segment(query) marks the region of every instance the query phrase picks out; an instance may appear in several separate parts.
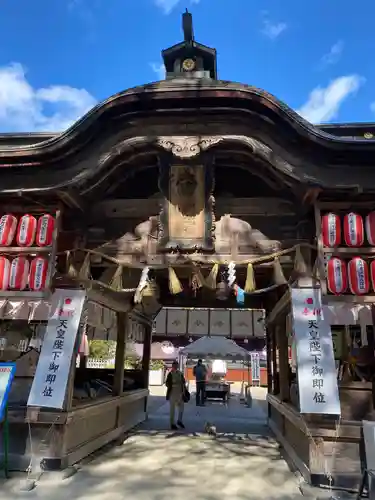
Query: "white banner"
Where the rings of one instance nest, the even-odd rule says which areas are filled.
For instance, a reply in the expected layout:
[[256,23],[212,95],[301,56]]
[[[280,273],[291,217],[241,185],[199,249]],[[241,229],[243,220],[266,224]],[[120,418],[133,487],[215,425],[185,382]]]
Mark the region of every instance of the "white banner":
[[232,337],[253,337],[253,331],[252,310],[248,310],[244,309],[244,310],[239,309],[237,310],[231,310],[231,333]]
[[341,411],[330,324],[323,318],[323,312],[320,289],[308,288],[304,289],[291,289],[293,323],[296,346],[298,383],[299,390],[300,412],[305,413],[340,415]]
[[210,309],[210,334],[215,335],[230,336],[231,332],[230,327],[230,311],[222,309]]
[[209,329],[209,313],[208,309],[192,309],[188,311],[188,335],[198,335],[207,336]]
[[187,309],[169,308],[167,311],[167,334],[172,336],[175,335],[185,335],[187,332]]
[[53,294],[51,300],[52,304],[41,352],[28,400],[28,406],[34,406],[61,409],[63,408],[73,353],[85,298],[85,291],[79,290],[57,289]]

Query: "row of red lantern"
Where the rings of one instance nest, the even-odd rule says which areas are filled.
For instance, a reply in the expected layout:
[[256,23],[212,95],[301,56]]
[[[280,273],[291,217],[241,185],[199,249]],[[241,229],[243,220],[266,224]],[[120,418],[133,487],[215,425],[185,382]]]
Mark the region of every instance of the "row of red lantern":
[[10,246],[15,239],[18,247],[29,247],[35,244],[40,247],[46,247],[51,245],[55,226],[55,218],[49,214],[45,214],[39,217],[38,220],[33,216],[28,214],[23,215],[19,220],[14,215],[9,214],[1,216],[0,220],[0,246]]
[[375,291],[375,260],[372,260],[370,264],[360,257],[354,257],[346,264],[341,258],[333,257],[328,260],[326,273],[328,290],[332,293],[338,295],[347,291],[348,287],[351,293],[357,295],[363,295],[369,293],[371,284],[372,291]]
[[[363,221],[363,217],[360,215],[352,212],[345,215],[343,219],[343,231],[345,244],[350,247],[357,247],[362,246],[364,242],[365,232],[369,244],[375,247],[375,212],[373,211],[368,214],[365,219],[365,224]],[[328,213],[322,216],[322,235],[323,245],[327,247],[335,247],[340,246],[342,240],[341,223],[340,217],[336,214],[332,213]]]
[[45,288],[49,264],[48,259],[40,256],[34,258],[31,262],[25,257],[19,256],[11,260],[3,256],[0,256],[0,290],[16,290],[20,291],[24,290],[28,287],[33,291],[41,291]]

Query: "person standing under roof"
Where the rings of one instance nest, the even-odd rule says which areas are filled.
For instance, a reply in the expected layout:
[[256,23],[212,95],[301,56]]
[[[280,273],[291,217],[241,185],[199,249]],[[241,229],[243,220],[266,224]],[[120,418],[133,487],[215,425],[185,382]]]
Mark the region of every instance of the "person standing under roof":
[[197,365],[194,366],[193,371],[193,375],[195,376],[196,384],[196,406],[204,406],[205,402],[206,383],[207,371],[206,366],[202,364],[202,359],[199,359]]
[[[177,430],[179,426],[181,428],[185,428],[185,427],[182,421],[184,409],[184,393],[186,390],[186,384],[184,376],[182,372],[178,368],[178,362],[174,361],[172,364],[172,368],[167,377],[165,383],[167,390],[166,398],[169,402],[170,406],[170,425],[172,430]],[[177,407],[178,412],[177,427],[175,421],[175,413]]]

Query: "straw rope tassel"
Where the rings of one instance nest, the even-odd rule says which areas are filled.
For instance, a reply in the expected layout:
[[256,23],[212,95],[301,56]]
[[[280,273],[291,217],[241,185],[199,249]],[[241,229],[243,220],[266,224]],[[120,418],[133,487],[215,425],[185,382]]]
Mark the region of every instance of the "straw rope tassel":
[[[319,260],[318,256],[315,260],[312,271],[312,277],[315,279],[319,279],[320,277]],[[324,276],[323,277],[324,279]]]
[[250,293],[256,290],[256,286],[254,273],[254,269],[252,263],[248,263],[247,268],[247,272],[245,285],[244,290],[246,293]]
[[67,275],[71,278],[76,278],[78,273],[74,263],[74,259],[71,252],[69,250],[66,255],[67,259],[66,258],[67,268]]
[[168,267],[169,279],[169,288],[170,292],[174,295],[181,293],[183,290],[181,283],[178,278],[176,273],[172,267]]
[[200,271],[199,270],[195,270],[192,275],[191,279],[192,283],[195,282],[195,286],[198,288],[202,288],[204,281],[204,279]]
[[118,266],[112,278],[109,283],[109,287],[116,291],[118,291],[122,290],[123,286],[123,279],[122,281],[123,270],[122,266]]
[[81,279],[88,279],[90,274],[90,262],[91,264],[90,254],[86,254],[86,255],[83,262],[81,267],[78,273],[78,278]]
[[197,280],[201,287],[206,286],[206,281],[200,269],[198,268],[195,269],[195,274],[197,278]]
[[300,246],[297,246],[295,254],[294,267],[294,271],[299,274],[303,275],[307,273],[307,268],[306,263],[302,254]]
[[207,287],[212,289],[216,289],[216,282],[219,269],[219,265],[218,264],[214,264],[206,280],[206,285]]
[[274,283],[278,285],[286,284],[287,282],[280,261],[278,257],[277,256],[274,260],[273,264],[274,274]]

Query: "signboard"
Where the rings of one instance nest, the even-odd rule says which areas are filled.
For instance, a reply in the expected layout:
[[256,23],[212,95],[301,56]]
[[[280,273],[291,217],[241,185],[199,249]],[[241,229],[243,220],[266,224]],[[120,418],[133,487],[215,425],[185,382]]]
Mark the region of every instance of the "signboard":
[[10,390],[11,386],[14,376],[16,368],[16,363],[0,363],[0,423],[4,418],[5,414],[5,410],[8,400]]
[[52,306],[36,371],[28,400],[28,406],[34,406],[61,409],[63,408],[72,359],[85,298],[85,291],[79,290],[57,289],[52,296]]
[[307,288],[305,289],[291,289],[292,307],[292,312],[296,349],[300,412],[304,413],[340,415],[341,413],[333,346],[330,324],[324,320],[320,289]]
[[261,381],[260,380],[260,354],[257,352],[252,352],[251,354],[250,352],[251,361],[251,365],[252,383]]

